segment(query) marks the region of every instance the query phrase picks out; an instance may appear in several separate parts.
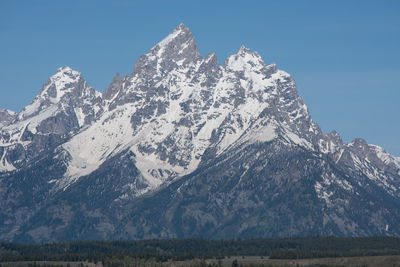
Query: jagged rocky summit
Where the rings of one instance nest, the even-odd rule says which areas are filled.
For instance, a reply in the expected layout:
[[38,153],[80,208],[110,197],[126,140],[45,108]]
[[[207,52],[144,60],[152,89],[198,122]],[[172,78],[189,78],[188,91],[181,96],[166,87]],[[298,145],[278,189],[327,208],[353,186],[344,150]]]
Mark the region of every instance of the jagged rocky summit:
[[362,138],[345,144],[336,132],[326,134],[313,122],[306,106],[297,91],[293,78],[274,64],[265,64],[259,55],[243,46],[220,66],[214,52],[202,58],[190,30],[182,24],[136,61],[133,74],[122,77],[117,73],[103,95],[87,85],[81,73],[68,68],[60,68],[45,84],[37,97],[19,113],[0,109],[0,241],[39,242],[74,240],[192,237],[215,238],[272,237],[315,235],[359,236],[376,235],[400,235],[400,158],[392,156],[379,146],[367,144]]

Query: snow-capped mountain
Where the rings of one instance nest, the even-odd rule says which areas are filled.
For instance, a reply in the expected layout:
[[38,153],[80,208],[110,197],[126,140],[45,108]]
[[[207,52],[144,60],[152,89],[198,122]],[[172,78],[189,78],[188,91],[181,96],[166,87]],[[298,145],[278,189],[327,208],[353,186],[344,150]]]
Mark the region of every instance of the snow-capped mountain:
[[56,74],[51,77],[44,85],[39,95],[37,95],[33,101],[17,114],[7,111],[1,113],[2,126],[0,129],[0,153],[2,157],[0,164],[0,171],[8,171],[24,167],[30,160],[35,158],[47,149],[51,149],[65,141],[80,129],[86,125],[90,124],[102,110],[101,101],[101,93],[97,92],[86,84],[80,72],[75,71],[68,67],[58,69]]
[[[266,140],[275,137],[275,130],[280,126],[290,139],[311,147],[311,143],[300,137],[303,133],[306,137],[320,130],[311,120],[306,107],[295,91],[286,90],[294,87],[294,82],[288,74],[277,69],[275,64],[265,65],[259,55],[242,46],[237,54],[230,56],[223,66],[219,66],[215,54],[208,55],[203,59],[200,55],[191,33],[184,25],[180,25],[175,31],[139,59],[131,76],[121,79],[117,75],[106,92],[105,111],[101,118],[84,131],[73,138],[62,147],[72,156],[66,179],[70,177],[75,181],[77,177],[88,174],[99,167],[109,157],[126,149],[131,150],[136,156],[136,165],[148,183],[150,190],[171,179],[190,173],[197,168],[206,149],[214,148],[217,156],[237,140],[258,118],[262,112],[269,112],[280,118],[264,118],[255,134],[251,132],[247,138]],[[275,105],[281,102],[285,105]]]
[[83,239],[177,237],[199,236],[204,237],[276,236],[317,234],[352,235],[387,234],[400,235],[400,158],[391,155],[378,146],[368,144],[360,138],[346,145],[336,132],[326,134],[313,122],[306,106],[299,95],[292,77],[274,64],[265,64],[259,55],[243,46],[220,67],[214,52],[202,58],[190,30],[182,24],[136,61],[133,74],[122,77],[117,73],[103,95],[87,85],[80,73],[69,68],[61,68],[43,87],[39,95],[18,114],[0,110],[1,141],[0,146],[0,199],[2,207],[6,207],[0,214],[3,225],[0,229],[1,238],[7,240],[33,241]]

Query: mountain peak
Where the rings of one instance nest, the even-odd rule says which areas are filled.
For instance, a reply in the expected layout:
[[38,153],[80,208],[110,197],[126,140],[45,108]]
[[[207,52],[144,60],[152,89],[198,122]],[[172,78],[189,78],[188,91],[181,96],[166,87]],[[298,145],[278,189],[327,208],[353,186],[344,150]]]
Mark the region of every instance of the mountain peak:
[[182,23],[181,23],[174,29],[173,33],[184,34],[188,34],[192,35],[192,33],[189,28]]
[[266,67],[265,64],[262,59],[257,52],[253,52],[248,48],[242,45],[239,49],[237,53],[232,55],[225,60],[224,66],[234,71],[243,71],[246,69],[250,69],[252,68],[260,70]]
[[18,116],[19,120],[22,120],[30,117],[47,108],[52,105],[56,104],[66,95],[74,94],[81,95],[82,91],[87,87],[82,75],[79,71],[74,70],[69,67],[60,67],[55,74],[51,76],[48,80],[43,86],[40,92],[30,104],[24,108]]
[[188,44],[192,43],[192,45],[196,45],[196,49],[197,49],[197,45],[195,42],[191,32],[189,28],[188,28],[183,24],[181,23],[174,29],[172,33],[171,33],[151,49],[151,51],[155,51],[158,52],[172,43],[175,47],[179,49],[179,45]]
[[134,73],[141,73],[142,75],[163,74],[181,66],[185,66],[202,58],[201,57],[198,51],[198,46],[194,39],[190,30],[184,24],[180,24],[174,29],[175,30],[157,44],[146,54],[140,57],[135,64],[135,68]]
[[64,66],[66,67],[61,67],[57,69],[56,73],[50,77],[50,80],[54,81],[57,80],[59,81],[66,80],[70,81],[71,79],[74,80],[81,78],[82,76],[81,72],[74,70],[68,66]]
[[239,49],[237,53],[235,55],[242,57],[248,57],[250,56],[258,60],[259,61],[263,61],[261,57],[256,51],[252,51],[248,48],[246,46],[242,45]]
[[243,44],[239,49],[237,53],[238,54],[240,55],[251,54],[251,50],[245,46]]
[[63,72],[74,71],[68,66],[64,66],[66,67],[61,67],[57,69],[57,74],[59,72]]
[[183,24],[185,23],[180,23],[176,28],[176,30],[186,30],[184,29],[190,30]]
[[75,88],[68,85],[78,83],[82,78],[82,74],[78,71],[74,70],[67,66],[68,67],[60,67],[54,75],[52,75],[43,87],[40,94],[44,97],[47,96],[53,99],[52,103],[53,102],[58,102],[60,98],[64,95],[64,91]]
[[87,85],[81,73],[66,67],[61,68],[50,78],[36,98],[18,116],[0,109],[0,217],[5,223],[0,224],[0,240],[17,242],[43,242],[73,240],[89,237],[96,239],[136,239],[181,237],[224,238],[229,239],[256,235],[260,237],[304,235],[350,236],[371,235],[400,235],[400,158],[394,157],[378,146],[369,145],[362,138],[345,145],[336,132],[325,134],[311,118],[306,105],[297,91],[295,82],[288,73],[278,69],[274,63],[266,65],[256,52],[242,46],[220,66],[214,52],[201,59],[191,32],[184,24],[180,24],[163,40],[138,60],[133,75],[121,77],[117,73],[103,96]]
[[103,98],[107,100],[111,100],[118,92],[121,89],[122,85],[122,80],[119,73],[116,73],[112,81],[106,90],[103,94]]

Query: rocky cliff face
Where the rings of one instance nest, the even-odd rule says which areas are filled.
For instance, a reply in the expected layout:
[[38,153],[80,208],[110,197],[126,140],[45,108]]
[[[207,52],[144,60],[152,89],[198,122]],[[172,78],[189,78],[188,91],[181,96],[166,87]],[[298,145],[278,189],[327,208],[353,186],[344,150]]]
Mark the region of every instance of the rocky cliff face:
[[258,54],[243,46],[220,66],[214,53],[202,58],[190,30],[181,23],[172,33],[137,60],[133,74],[121,77],[117,74],[106,91],[102,95],[86,84],[80,73],[63,67],[44,85],[40,94],[18,114],[0,111],[1,130],[0,201],[3,209],[0,213],[0,236],[2,240],[37,241],[89,239],[176,237],[220,237],[225,238],[259,236],[326,235],[399,235],[400,199],[400,159],[389,154],[379,147],[358,139],[346,145],[336,132],[326,134],[314,123],[289,74],[277,68],[275,64],[265,64]]

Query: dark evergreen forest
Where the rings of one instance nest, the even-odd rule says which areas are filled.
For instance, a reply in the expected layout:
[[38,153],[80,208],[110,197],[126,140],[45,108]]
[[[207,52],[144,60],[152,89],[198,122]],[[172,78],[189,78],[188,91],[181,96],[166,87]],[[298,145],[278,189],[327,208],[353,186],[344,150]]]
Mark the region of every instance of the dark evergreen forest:
[[220,258],[234,256],[264,256],[273,259],[288,259],[334,257],[389,255],[400,255],[400,238],[394,237],[373,237],[351,238],[327,237],[309,237],[303,238],[263,239],[228,240],[182,239],[149,240],[131,241],[85,241],[58,243],[36,244],[0,243],[0,262],[27,261],[71,261],[108,262],[129,257],[133,259],[162,262],[171,260],[175,261],[195,259],[201,259]]

